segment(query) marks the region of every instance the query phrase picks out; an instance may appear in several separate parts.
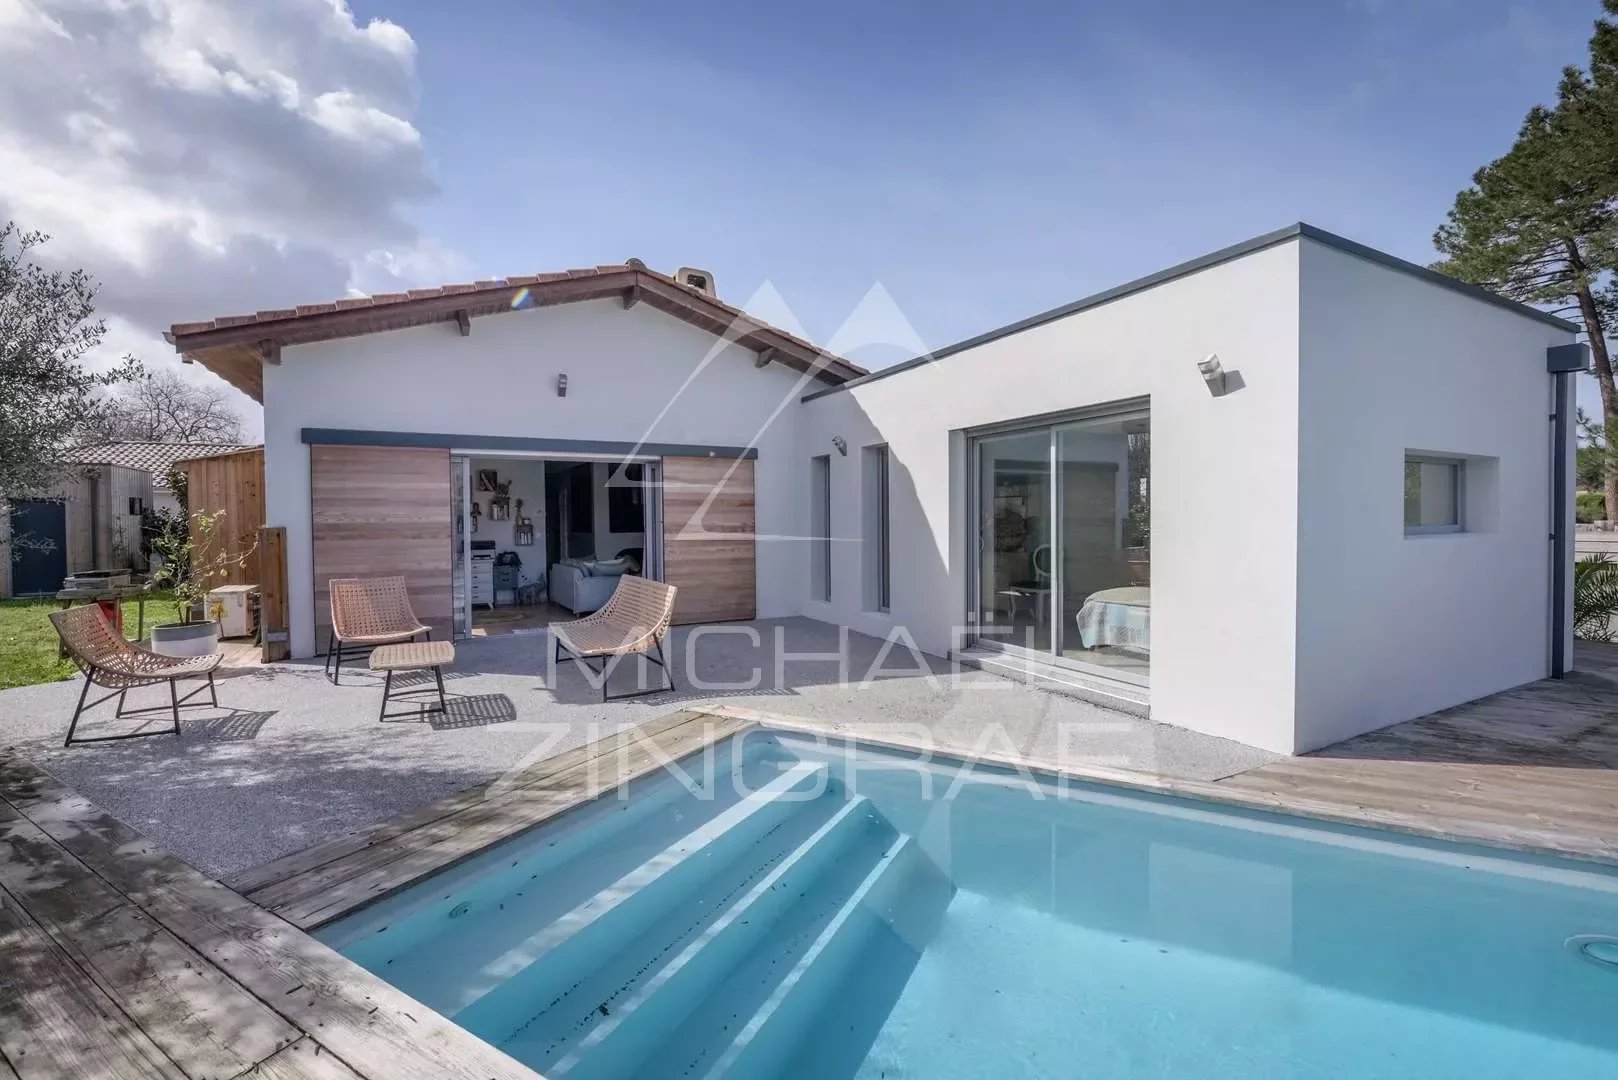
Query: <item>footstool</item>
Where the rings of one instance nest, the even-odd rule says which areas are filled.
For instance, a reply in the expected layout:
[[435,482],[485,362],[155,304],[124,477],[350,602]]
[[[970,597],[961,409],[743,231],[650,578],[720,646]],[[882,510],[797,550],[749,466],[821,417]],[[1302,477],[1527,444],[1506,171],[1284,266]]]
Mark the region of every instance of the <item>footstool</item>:
[[438,698],[437,707],[427,706],[421,712],[447,712],[441,667],[454,662],[454,645],[445,641],[423,641],[380,646],[374,649],[369,658],[370,670],[386,672],[383,698],[378,721],[410,715],[420,715],[417,711],[388,713],[387,708],[390,699],[432,690],[430,687],[393,693],[391,687],[393,673],[397,671],[417,671],[431,669],[435,679]]

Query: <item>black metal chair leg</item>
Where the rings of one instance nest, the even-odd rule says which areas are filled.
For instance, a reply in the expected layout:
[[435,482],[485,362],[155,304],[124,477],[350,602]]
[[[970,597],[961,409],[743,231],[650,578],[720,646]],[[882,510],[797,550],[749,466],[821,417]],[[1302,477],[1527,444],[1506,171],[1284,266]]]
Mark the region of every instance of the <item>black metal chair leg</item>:
[[328,637],[328,649],[323,659],[323,673],[329,680],[331,676],[331,665],[333,652],[333,648],[335,641],[334,636],[334,632],[329,632]]
[[173,731],[177,736],[180,732],[180,725],[179,700],[177,690],[177,679],[171,678],[168,682],[171,694],[171,705],[173,713]]
[[387,707],[391,691],[392,670],[390,669],[385,674],[384,694],[379,712],[379,722],[385,721],[387,714]]
[[663,652],[663,639],[660,637],[656,639],[656,645],[659,665],[664,670],[669,686],[671,692],[677,690],[677,685],[673,675],[672,668],[668,665]]
[[440,712],[447,715],[447,703],[445,697],[445,693],[441,667],[435,665],[432,670],[437,684],[438,693],[440,705]]
[[71,746],[73,742],[73,737],[77,724],[82,713],[91,683],[91,673],[86,673],[85,682],[76,708],[73,714],[63,747]]
[[211,703],[213,707],[218,708],[218,703],[214,672],[210,670],[207,675],[209,687]]
[[343,646],[341,642],[337,642],[332,677],[333,685],[340,685],[340,669],[343,658]]

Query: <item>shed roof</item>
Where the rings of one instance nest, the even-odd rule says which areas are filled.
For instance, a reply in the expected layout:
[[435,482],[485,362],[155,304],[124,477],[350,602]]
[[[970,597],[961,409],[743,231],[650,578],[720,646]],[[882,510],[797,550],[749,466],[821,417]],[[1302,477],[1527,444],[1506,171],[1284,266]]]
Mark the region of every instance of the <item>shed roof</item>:
[[232,453],[255,448],[255,444],[245,444],[202,442],[163,442],[126,441],[111,443],[84,451],[80,464],[105,464],[147,470],[152,474],[154,488],[168,491],[167,476],[177,462],[193,458]]

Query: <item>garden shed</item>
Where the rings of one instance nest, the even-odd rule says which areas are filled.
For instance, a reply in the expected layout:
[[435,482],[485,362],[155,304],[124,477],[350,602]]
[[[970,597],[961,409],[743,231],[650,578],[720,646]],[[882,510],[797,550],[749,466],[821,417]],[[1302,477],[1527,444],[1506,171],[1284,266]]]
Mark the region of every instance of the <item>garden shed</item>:
[[[146,569],[141,547],[142,514],[152,499],[152,477],[147,470],[111,464],[88,464],[76,467],[74,474],[42,497],[9,499],[6,513],[0,513],[0,597],[55,594],[68,575],[97,570]],[[20,542],[24,536],[34,542]]]

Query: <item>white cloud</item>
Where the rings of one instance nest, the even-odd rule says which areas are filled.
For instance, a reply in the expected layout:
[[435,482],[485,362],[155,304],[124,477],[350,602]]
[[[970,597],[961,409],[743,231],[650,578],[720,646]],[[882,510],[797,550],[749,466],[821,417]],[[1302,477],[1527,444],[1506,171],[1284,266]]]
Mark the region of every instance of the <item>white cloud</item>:
[[341,0],[0,0],[0,217],[53,235],[39,256],[55,264],[84,267],[101,282],[100,313],[116,321],[145,363],[175,360],[155,335],[172,322],[335,298],[356,287],[375,290],[438,282],[422,274],[463,264],[456,254],[418,236],[410,217],[412,204],[435,193],[414,116],[417,94],[414,42],[405,28],[380,19],[361,24]]

